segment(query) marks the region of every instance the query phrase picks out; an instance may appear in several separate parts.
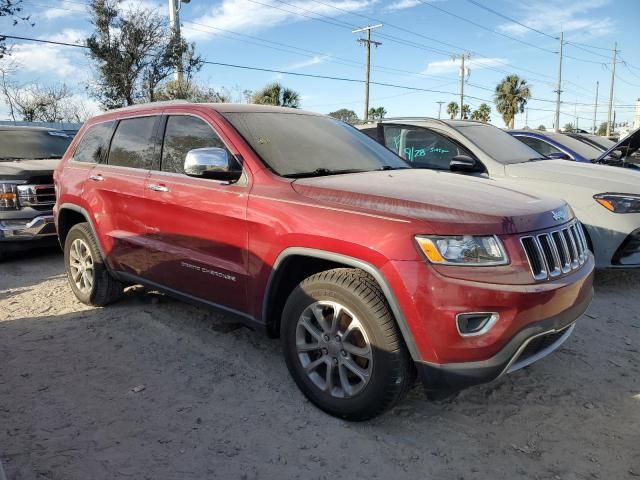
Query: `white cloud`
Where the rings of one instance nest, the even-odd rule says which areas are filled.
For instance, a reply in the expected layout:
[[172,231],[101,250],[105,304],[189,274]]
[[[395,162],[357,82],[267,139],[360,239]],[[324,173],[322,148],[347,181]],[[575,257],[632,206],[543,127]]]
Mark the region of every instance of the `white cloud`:
[[[213,7],[209,13],[193,20],[195,23],[221,29],[243,31],[253,31],[265,29],[288,22],[304,21],[308,19],[293,12],[295,12],[312,17],[314,13],[333,17],[343,15],[345,10],[350,12],[363,10],[377,0],[331,0],[325,5],[307,0],[295,0],[291,2],[292,6],[288,5],[273,3],[269,0],[259,3],[272,4],[274,8],[242,0],[224,0],[219,4]],[[216,33],[189,29],[189,39],[208,39]],[[339,7],[342,11],[331,7]]]
[[417,6],[422,3],[418,0],[402,0],[393,2],[384,9],[390,12],[403,10]]
[[76,44],[84,44],[85,40],[91,35],[88,31],[78,29],[66,28],[59,32],[52,35],[46,37],[42,37],[42,39],[59,42],[69,43]]
[[[431,62],[428,64],[426,70],[422,73],[432,75],[456,72],[459,72],[461,63],[460,58],[456,60],[447,60]],[[465,61],[465,69],[469,69],[470,71],[497,66],[503,66],[509,63],[508,59],[498,58],[483,57],[473,58]]]
[[307,60],[291,64],[281,68],[283,70],[299,70],[308,67],[324,63],[331,56],[326,55],[322,56],[315,56]]
[[[561,30],[565,32],[574,32],[591,36],[599,36],[609,34],[613,29],[613,23],[610,17],[591,11],[602,7],[610,3],[610,0],[535,0],[527,3],[523,2],[519,3],[519,8],[524,14],[520,17],[515,17],[518,21],[532,28],[555,35]],[[529,29],[518,24],[510,22],[499,25],[498,30],[512,35],[521,36],[531,33]]]

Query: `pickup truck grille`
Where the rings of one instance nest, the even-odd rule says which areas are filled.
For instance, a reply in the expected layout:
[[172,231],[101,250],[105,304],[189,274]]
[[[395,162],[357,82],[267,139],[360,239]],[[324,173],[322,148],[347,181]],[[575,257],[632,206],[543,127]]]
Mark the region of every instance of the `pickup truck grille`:
[[533,276],[535,280],[547,280],[580,268],[587,260],[589,250],[583,228],[579,222],[574,221],[563,228],[535,235],[521,237],[521,241],[529,262]]
[[56,199],[54,186],[50,184],[45,185],[20,185],[17,187],[18,195],[18,202],[21,207],[31,207],[38,210],[50,210],[55,203]]

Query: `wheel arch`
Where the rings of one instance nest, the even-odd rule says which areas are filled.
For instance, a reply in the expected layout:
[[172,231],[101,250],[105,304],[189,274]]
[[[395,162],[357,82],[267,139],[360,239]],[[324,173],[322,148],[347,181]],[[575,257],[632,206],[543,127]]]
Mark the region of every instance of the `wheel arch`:
[[88,223],[93,234],[101,254],[103,258],[106,258],[98,237],[95,230],[93,223],[89,214],[85,209],[77,205],[68,203],[65,203],[60,206],[57,217],[57,228],[59,241],[63,249],[64,247],[65,239],[70,229],[76,224],[84,222]]
[[301,281],[311,275],[333,268],[357,268],[369,274],[379,286],[393,314],[396,323],[413,360],[420,360],[419,354],[406,320],[391,288],[381,272],[373,265],[363,260],[345,255],[327,251],[301,247],[292,247],[286,249],[279,254],[275,261],[266,286],[262,311],[262,318],[268,333],[272,337],[277,337],[279,333],[280,317],[286,300],[293,289]]

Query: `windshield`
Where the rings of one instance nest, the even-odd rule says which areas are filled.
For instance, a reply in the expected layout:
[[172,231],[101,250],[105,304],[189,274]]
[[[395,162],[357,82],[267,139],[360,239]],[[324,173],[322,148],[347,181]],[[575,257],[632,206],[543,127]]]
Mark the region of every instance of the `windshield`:
[[460,125],[456,127],[459,132],[466,137],[493,159],[498,162],[504,164],[510,164],[521,163],[533,160],[539,160],[541,156],[539,153],[502,130],[496,127],[489,125],[473,124],[471,125]]
[[571,137],[590,145],[594,146],[602,151],[606,151],[615,145],[615,143],[607,138],[594,135],[572,134],[571,133]]
[[588,160],[594,160],[602,155],[602,150],[593,146],[564,134],[548,132],[544,134],[547,137],[561,145],[573,151],[582,157]]
[[0,160],[46,159],[53,158],[61,158],[64,154],[72,139],[69,135],[60,131],[29,129],[12,129],[10,130],[0,130]]
[[383,146],[354,128],[340,121],[328,117],[297,113],[253,112],[230,112],[222,114],[239,132],[266,164],[278,175],[291,177],[325,175],[341,173],[403,168],[409,168],[405,162]]

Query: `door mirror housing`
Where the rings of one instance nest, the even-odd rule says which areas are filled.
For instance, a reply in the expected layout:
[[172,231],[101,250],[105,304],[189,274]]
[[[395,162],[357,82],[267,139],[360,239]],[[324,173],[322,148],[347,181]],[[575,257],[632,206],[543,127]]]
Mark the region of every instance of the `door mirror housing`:
[[227,150],[220,148],[201,148],[191,150],[187,153],[184,164],[184,171],[187,176],[198,177],[232,182],[238,180],[242,173],[235,160],[229,156]]
[[571,158],[566,153],[560,152],[554,152],[548,154],[547,157],[551,159],[570,160]]
[[482,164],[477,160],[467,155],[457,155],[451,160],[449,165],[450,171],[454,172],[475,173],[479,173],[484,171]]

